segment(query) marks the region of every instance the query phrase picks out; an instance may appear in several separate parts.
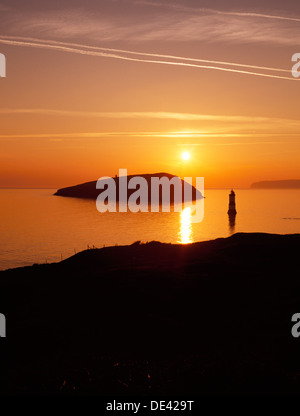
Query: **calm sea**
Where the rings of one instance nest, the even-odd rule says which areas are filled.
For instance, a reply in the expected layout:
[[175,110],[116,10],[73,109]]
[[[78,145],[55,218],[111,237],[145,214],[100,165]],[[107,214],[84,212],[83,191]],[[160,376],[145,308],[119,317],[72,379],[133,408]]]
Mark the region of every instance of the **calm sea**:
[[204,218],[201,223],[191,224],[189,210],[178,213],[109,213],[99,214],[94,201],[52,196],[55,190],[49,189],[0,189],[0,270],[37,263],[57,262],[89,247],[100,247],[114,245],[130,244],[138,240],[145,242],[154,240],[173,243],[187,243],[229,236],[235,232],[263,232],[284,234],[289,233],[300,233],[300,190],[236,190],[237,217],[234,225],[230,225],[227,214],[229,190],[205,190],[204,211]]

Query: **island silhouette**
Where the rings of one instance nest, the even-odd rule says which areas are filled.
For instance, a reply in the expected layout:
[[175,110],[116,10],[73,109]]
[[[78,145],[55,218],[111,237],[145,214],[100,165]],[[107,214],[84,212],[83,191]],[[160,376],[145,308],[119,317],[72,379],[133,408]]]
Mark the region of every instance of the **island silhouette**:
[[[59,189],[53,195],[59,196],[90,199],[96,199],[103,189],[96,189],[97,181],[92,181]],[[128,175],[127,178],[127,188],[128,188],[128,183],[132,178],[139,177],[143,178],[146,180],[148,187],[148,203],[157,202],[161,205],[163,201],[162,196],[162,187],[160,186],[158,197],[155,201],[151,192],[151,179],[154,178],[160,178],[158,179],[167,178],[169,181],[178,176],[163,172],[158,173],[148,174]],[[186,199],[194,201],[197,199],[203,198],[201,191],[182,179],[180,179],[181,185],[182,195],[184,195],[184,190],[188,191],[187,193],[191,195],[191,198]],[[174,191],[174,186],[171,184],[170,191],[170,203],[182,202],[183,197],[178,198]],[[116,201],[121,202],[119,197],[120,177],[116,176],[112,178],[115,180],[116,188]],[[127,189],[127,199],[136,191],[136,189]]]

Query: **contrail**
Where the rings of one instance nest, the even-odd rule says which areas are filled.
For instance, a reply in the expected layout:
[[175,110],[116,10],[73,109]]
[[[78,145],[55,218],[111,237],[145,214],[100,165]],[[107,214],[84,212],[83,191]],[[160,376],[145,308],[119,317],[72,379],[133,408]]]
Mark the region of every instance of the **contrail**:
[[73,47],[69,47],[56,44],[32,42],[21,41],[11,40],[4,37],[0,37],[0,43],[16,46],[34,47],[38,48],[53,49],[55,50],[84,55],[97,56],[136,62],[145,63],[179,66],[215,70],[227,72],[238,73],[248,75],[263,77],[293,81],[300,81],[295,78],[250,71],[241,70],[237,69],[227,68],[211,65],[202,65],[183,62],[179,62],[156,60],[134,58],[115,54],[81,49],[77,49]]
[[246,17],[256,17],[270,19],[275,19],[280,20],[291,21],[300,22],[300,18],[295,18],[282,16],[265,14],[260,13],[248,12],[230,12],[217,10],[209,9],[201,9],[204,11],[208,11],[216,14],[227,15],[237,16]]
[[57,41],[49,40],[44,40],[35,38],[25,37],[21,38],[12,36],[0,36],[0,39],[7,40],[23,41],[27,42],[28,41],[36,43],[37,42],[41,42],[44,44],[49,44],[61,46],[67,46],[71,47],[102,51],[106,52],[121,53],[133,55],[154,57],[194,62],[199,62],[215,64],[219,64],[229,66],[243,67],[270,71],[283,72],[290,73],[291,71],[286,69],[253,65],[248,64],[244,64],[232,62],[211,60],[202,59],[163,54],[158,54],[141,52],[118,49],[100,47],[74,43]]
[[175,10],[187,12],[206,12],[214,14],[223,15],[228,15],[244,17],[254,17],[270,19],[274,19],[287,21],[291,21],[300,22],[300,18],[296,18],[285,16],[266,14],[262,13],[248,12],[242,12],[226,11],[207,8],[196,8],[185,6],[167,3],[158,3],[145,0],[146,1],[133,1],[137,4],[142,4],[150,6],[158,7],[171,8]]

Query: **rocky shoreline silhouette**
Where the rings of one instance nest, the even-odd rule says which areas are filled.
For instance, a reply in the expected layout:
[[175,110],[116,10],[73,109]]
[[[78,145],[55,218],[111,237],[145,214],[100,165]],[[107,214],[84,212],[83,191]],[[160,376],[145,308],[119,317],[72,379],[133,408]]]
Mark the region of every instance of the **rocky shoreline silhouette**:
[[291,316],[300,309],[300,282],[297,271],[300,235],[278,235],[254,233],[238,233],[230,237],[185,245],[176,245],[153,242],[86,250],[58,263],[35,265],[0,272],[0,302],[7,319],[6,354],[4,358],[9,364],[9,374],[2,373],[2,390],[8,394],[95,395],[119,394],[123,395],[178,394],[210,395],[263,394],[300,394],[299,365],[299,340],[291,336]]

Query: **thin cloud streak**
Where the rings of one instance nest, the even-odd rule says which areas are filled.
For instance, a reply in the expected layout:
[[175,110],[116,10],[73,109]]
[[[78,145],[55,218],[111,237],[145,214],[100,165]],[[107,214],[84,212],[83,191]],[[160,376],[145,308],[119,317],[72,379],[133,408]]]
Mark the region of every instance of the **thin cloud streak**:
[[250,17],[281,20],[288,21],[300,22],[300,18],[295,18],[286,16],[267,14],[263,13],[247,12],[243,12],[227,11],[208,8],[197,8],[184,6],[168,3],[159,3],[148,1],[137,1],[137,0],[133,2],[136,4],[141,4],[156,7],[162,7],[185,12],[201,12],[214,14],[221,15],[226,15],[244,17]]
[[66,52],[99,57],[103,57],[135,62],[168,65],[187,67],[203,69],[215,70],[227,72],[243,74],[247,75],[263,77],[286,80],[293,81],[300,81],[297,79],[292,77],[288,77],[243,70],[228,68],[221,67],[210,65],[201,65],[182,62],[165,61],[145,59],[133,58],[126,56],[108,53],[73,48],[55,44],[30,42],[10,40],[4,37],[0,37],[0,43],[15,46],[32,47],[39,48],[52,49]]
[[[82,132],[78,133],[50,133],[28,134],[10,134],[6,135],[4,134],[0,135],[0,139],[51,139],[49,140],[58,139],[96,139],[114,137],[119,137],[152,138],[178,138],[189,137],[194,139],[197,138],[226,138],[263,137],[281,137],[283,136],[298,137],[299,133],[287,133],[283,134],[279,133],[213,133],[201,132],[190,134],[185,133],[183,134],[171,132]],[[299,144],[299,141],[289,142],[285,141],[281,143],[290,143]],[[184,143],[184,145],[192,145],[190,144]],[[227,143],[222,143],[222,145],[227,145]],[[275,140],[274,143],[278,143]]]
[[2,23],[2,29],[8,35],[13,35],[41,37],[50,37],[57,40],[88,39],[105,42],[115,41],[130,42],[167,41],[178,42],[195,41],[199,42],[241,44],[257,43],[296,46],[300,43],[299,26],[299,18],[273,15],[269,13],[255,13],[243,11],[224,11],[220,10],[191,8],[185,6],[181,9],[176,9],[177,5],[163,4],[164,9],[158,10],[141,7],[137,13],[135,3],[131,3],[132,10],[125,11],[124,7],[116,8],[105,14],[96,7],[93,12],[84,8],[66,8],[62,10],[50,10],[46,12],[27,10],[13,10]]
[[120,49],[108,48],[93,46],[82,44],[49,40],[40,39],[27,37],[4,36],[0,37],[0,38],[10,40],[30,42],[48,44],[71,47],[79,48],[83,48],[89,50],[95,50],[109,52],[120,53],[132,55],[145,56],[178,60],[194,62],[200,62],[207,63],[224,65],[229,66],[241,67],[264,70],[270,71],[291,73],[290,69],[286,69],[254,65],[223,61],[202,59],[198,58],[192,58],[172,55],[164,54],[158,54],[135,51]]
[[[268,144],[272,145],[279,144],[279,145],[286,144],[298,144],[297,142],[293,141],[283,141],[285,142],[279,141],[258,141],[254,142],[236,142],[216,143],[182,143],[177,145],[186,147],[191,146],[191,147],[211,145],[212,146],[229,146],[242,145],[240,146],[249,145],[257,145]],[[246,137],[248,136],[243,136]]]
[[164,119],[188,121],[204,121],[225,122],[246,123],[248,122],[265,123],[269,122],[274,123],[291,123],[296,126],[300,125],[300,121],[295,119],[274,118],[257,116],[223,115],[198,114],[192,113],[162,112],[99,112],[91,111],[92,112],[81,111],[48,109],[28,108],[30,109],[14,108],[0,108],[0,114],[40,115],[55,116],[60,116],[101,118],[122,119]]
[[234,12],[218,11],[211,9],[206,9],[217,14],[226,15],[238,16],[247,17],[257,17],[261,18],[272,19],[288,21],[300,22],[300,18],[285,17],[285,16],[274,15],[258,13],[248,12]]

